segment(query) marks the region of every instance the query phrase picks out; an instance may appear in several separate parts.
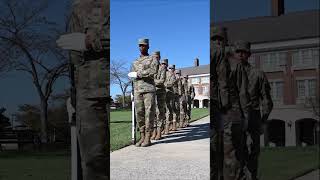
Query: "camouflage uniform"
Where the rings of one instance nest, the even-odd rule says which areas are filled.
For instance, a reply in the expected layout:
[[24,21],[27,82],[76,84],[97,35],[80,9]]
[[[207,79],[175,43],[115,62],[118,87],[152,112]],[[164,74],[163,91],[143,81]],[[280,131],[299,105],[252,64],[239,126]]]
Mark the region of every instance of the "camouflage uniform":
[[170,125],[171,124],[173,120],[173,116],[175,112],[175,101],[174,97],[175,97],[174,91],[176,83],[176,77],[174,72],[175,68],[174,64],[168,67],[170,69],[166,74],[166,80],[165,84],[166,90],[166,118],[165,129],[164,134],[168,134]]
[[[260,151],[260,136],[262,132],[262,123],[265,123],[273,107],[273,104],[270,93],[271,89],[267,78],[264,72],[260,70],[254,68],[250,65],[246,59],[242,61],[249,79],[249,86],[248,90],[252,106],[250,113],[248,124],[248,132],[252,140],[252,144],[250,146],[250,152],[248,158],[248,167],[252,175],[252,180],[257,180],[258,163],[258,159]],[[235,51],[244,51],[250,54],[250,43],[243,41],[239,41],[234,44],[236,44]],[[262,112],[263,114],[261,119],[260,111],[260,105],[262,105]]]
[[211,155],[212,159],[211,170],[212,179],[221,179],[223,175],[223,180],[234,180],[243,176],[244,162],[244,151],[245,133],[248,117],[248,112],[250,107],[250,103],[248,91],[248,81],[245,69],[237,60],[228,56],[225,51],[226,37],[226,33],[225,29],[215,28],[213,29],[212,44],[215,40],[215,38],[222,38],[222,44],[219,45],[215,44],[212,45],[212,50],[210,66],[211,75],[210,79],[211,93],[211,112],[212,116],[211,121],[211,133],[212,138]]
[[[191,119],[192,101],[193,102],[195,95],[195,91],[194,87],[190,82],[190,85],[188,85],[187,98],[187,117],[186,119],[188,120],[188,124]],[[187,77],[188,79],[188,76]],[[188,81],[187,82],[188,84]]]
[[168,63],[168,59],[165,59],[160,63],[164,65],[160,65],[159,68],[158,72],[155,77],[156,92],[157,112],[156,111],[157,115],[155,126],[156,124],[157,131],[155,136],[155,140],[159,140],[161,137],[161,130],[163,129],[165,118],[166,120],[166,89],[164,84],[166,79],[167,68],[166,66]]
[[180,112],[182,112],[183,113],[179,113],[181,114],[180,119],[179,127],[186,127],[187,123],[187,106],[188,90],[188,82],[186,74],[184,77],[183,75],[182,84],[182,94],[180,102]]
[[[78,32],[86,34],[87,51],[79,52],[71,51],[71,60],[75,66],[75,77],[76,99],[75,107],[76,111],[76,123],[78,134],[78,141],[80,150],[82,170],[82,176],[84,180],[99,179],[103,180],[108,179],[109,151],[108,143],[109,135],[108,127],[109,119],[108,113],[109,103],[109,78],[108,74],[110,54],[109,33],[110,22],[109,21],[109,1],[105,0],[97,3],[93,0],[81,0],[74,4],[73,12],[70,21],[69,28],[70,32]],[[101,16],[95,15],[95,10],[102,11]],[[103,10],[101,9],[107,9],[107,11]]]
[[[139,128],[141,135],[141,139],[135,146],[148,146],[151,144],[150,139],[153,128],[153,124],[155,117],[156,106],[155,101],[155,94],[156,90],[155,85],[154,78],[158,70],[159,63],[155,57],[147,55],[145,56],[141,55],[137,60],[135,60],[132,66],[132,72],[137,72],[137,78],[133,80],[134,86],[134,91],[135,113],[136,117]],[[148,46],[149,44],[148,39],[139,39],[139,45],[143,44]]]
[[177,127],[177,126],[180,122],[181,115],[183,112],[181,111],[181,107],[180,103],[182,99],[182,83],[181,74],[181,70],[177,70],[175,71],[176,75],[176,79],[174,91],[175,96],[174,97],[174,102],[175,106],[172,125],[172,130],[175,131]]

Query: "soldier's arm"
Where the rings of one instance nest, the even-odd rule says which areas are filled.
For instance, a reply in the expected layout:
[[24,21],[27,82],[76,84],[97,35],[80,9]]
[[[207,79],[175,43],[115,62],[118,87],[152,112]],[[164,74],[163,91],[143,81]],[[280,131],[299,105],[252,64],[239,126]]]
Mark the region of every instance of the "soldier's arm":
[[166,86],[168,87],[172,87],[175,81],[175,77],[171,75],[169,76],[167,76],[166,81]]
[[178,93],[181,97],[182,93],[182,82],[180,78],[178,80],[177,78],[178,88]]
[[158,85],[163,85],[165,83],[166,79],[166,71],[162,69],[162,70],[161,72],[159,67],[160,74],[158,75],[160,75],[159,78],[155,79],[155,84]]
[[273,106],[273,104],[271,96],[271,88],[267,78],[264,72],[261,71],[261,89],[262,107],[262,122],[266,122],[272,110]]
[[149,77],[154,78],[155,74],[158,72],[159,64],[158,60],[156,60],[153,56],[152,58],[150,68],[144,69],[140,71],[138,71],[138,77],[143,78],[147,78]]

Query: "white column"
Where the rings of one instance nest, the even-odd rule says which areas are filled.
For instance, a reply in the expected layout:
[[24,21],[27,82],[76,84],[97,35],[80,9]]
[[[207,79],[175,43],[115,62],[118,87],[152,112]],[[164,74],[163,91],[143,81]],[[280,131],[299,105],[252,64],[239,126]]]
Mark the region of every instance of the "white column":
[[199,100],[199,108],[203,108],[203,100]]
[[265,146],[264,142],[264,138],[265,138],[263,133],[260,137],[260,147],[264,147]]
[[296,138],[295,123],[294,121],[290,121],[293,122],[289,124],[291,124],[291,128],[288,124],[289,121],[286,121],[285,128],[285,146],[296,146]]

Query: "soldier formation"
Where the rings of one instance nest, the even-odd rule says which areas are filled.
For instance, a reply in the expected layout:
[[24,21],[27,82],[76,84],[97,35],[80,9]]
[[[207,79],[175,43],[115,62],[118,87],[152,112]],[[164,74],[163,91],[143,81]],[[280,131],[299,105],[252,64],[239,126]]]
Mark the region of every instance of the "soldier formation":
[[191,118],[191,105],[195,95],[194,88],[191,84],[188,83],[188,75],[182,76],[181,70],[176,70],[175,65],[170,65],[168,68],[168,59],[161,59],[160,51],[156,51],[150,56],[148,52],[149,46],[149,39],[139,39],[139,43],[140,57],[133,62],[130,76],[133,77],[133,87],[135,107],[135,116],[139,128],[141,139],[134,145],[144,147],[151,145],[151,140],[157,140],[161,139],[163,134],[167,135],[171,131],[175,131],[179,128],[187,127]]
[[[211,36],[211,46],[210,71],[211,71],[210,84],[211,120],[210,118],[211,132],[211,179],[220,180],[236,180],[240,179],[253,180],[258,180],[258,160],[260,148],[260,136],[263,132],[262,128],[268,117],[272,109],[273,105],[270,94],[271,89],[268,81],[263,71],[255,69],[247,62],[251,54],[250,43],[243,41],[237,41],[232,45],[228,44],[227,32],[226,28],[215,27]],[[247,143],[247,138],[251,139],[251,143]],[[262,108],[262,118],[260,111],[260,105]]]

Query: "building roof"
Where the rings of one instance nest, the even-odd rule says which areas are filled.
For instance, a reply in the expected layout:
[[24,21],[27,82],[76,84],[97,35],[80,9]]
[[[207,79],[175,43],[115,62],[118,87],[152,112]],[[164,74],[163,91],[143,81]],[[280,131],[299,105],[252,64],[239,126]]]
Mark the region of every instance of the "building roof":
[[183,75],[190,75],[188,76],[192,75],[207,74],[211,73],[210,72],[210,66],[209,64],[207,65],[194,66],[190,67],[180,68],[182,76]]
[[279,16],[273,16],[257,17],[239,20],[228,21],[218,22],[214,24],[214,25],[227,27],[228,31],[228,37],[229,41],[233,42],[237,40],[245,40],[254,43],[272,42],[279,41],[292,40],[308,38],[312,38],[319,37],[319,26],[320,18],[319,20],[320,10],[308,10],[306,11],[301,11],[289,13]]

